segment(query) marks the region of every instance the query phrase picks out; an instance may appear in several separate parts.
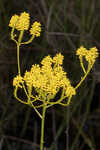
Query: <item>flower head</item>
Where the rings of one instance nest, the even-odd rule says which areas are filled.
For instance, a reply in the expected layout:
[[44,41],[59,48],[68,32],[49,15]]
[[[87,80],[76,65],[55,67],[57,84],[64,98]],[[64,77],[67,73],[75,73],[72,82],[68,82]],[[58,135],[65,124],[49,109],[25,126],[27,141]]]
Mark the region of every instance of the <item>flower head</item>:
[[13,27],[19,31],[24,30],[28,30],[30,21],[30,17],[28,13],[24,12],[23,13],[22,12],[20,16],[16,15],[12,16],[10,21],[9,26],[13,28]]
[[81,47],[77,49],[76,54],[77,55],[80,57],[82,56],[86,56],[88,52],[87,49],[82,46]]
[[69,85],[66,89],[66,93],[65,93],[67,97],[73,97],[71,96],[76,95],[76,93],[75,88],[70,85],[70,87]]
[[26,71],[24,77],[24,81],[27,83],[25,84],[29,87],[32,87],[32,74],[31,73]]
[[28,30],[30,22],[30,17],[28,13],[25,12],[21,13],[21,15],[19,17],[18,21],[16,25],[16,29],[20,31],[23,30]]
[[[28,90],[32,89],[32,87],[36,90],[37,94],[41,95],[40,94],[39,92],[41,91],[43,97],[43,95],[49,96],[52,95],[52,96],[56,95],[58,91],[62,88],[64,89],[64,95],[68,97],[72,97],[71,96],[76,94],[75,90],[71,85],[70,81],[67,76],[65,71],[64,73],[64,70],[62,66],[63,56],[64,55],[58,54],[55,57],[51,58],[50,56],[46,56],[41,62],[41,66],[37,65],[39,64],[32,65],[32,66],[31,70],[27,72],[27,71],[25,72],[24,77],[18,76],[15,79],[14,77],[13,86],[16,86],[21,87],[21,83],[25,82],[26,85]],[[61,57],[61,61],[60,59]],[[57,65],[58,64],[60,65]]]
[[53,58],[53,62],[56,64],[62,65],[64,57],[60,52],[59,54],[58,54],[54,57]]
[[84,56],[87,62],[92,66],[95,62],[95,61],[99,54],[98,55],[98,51],[96,47],[90,48],[90,50],[88,50],[82,46],[76,51],[76,55],[80,56],[79,57],[79,58]]
[[[74,89],[72,89],[70,82],[71,81],[67,78],[66,73],[61,65],[63,60],[63,56],[61,54],[57,54],[55,57],[51,58],[50,56],[46,56],[41,62],[42,66],[41,67],[38,65],[33,65],[30,71],[25,73],[24,78],[23,78],[27,86],[30,87],[30,86],[35,88],[36,90],[39,89],[48,95],[48,94],[53,95],[54,95],[61,89],[59,88],[63,88],[67,89],[67,94],[64,95],[71,96],[69,95],[74,95],[75,93]],[[55,65],[55,64],[59,64],[60,65]],[[61,57],[61,61],[60,59]],[[68,88],[69,87],[71,88]],[[65,92],[66,94],[66,91]]]
[[15,15],[11,17],[9,25],[9,27],[13,27],[11,28],[15,27],[17,22],[19,18],[19,16],[15,14]]
[[92,47],[94,48],[91,48],[85,57],[87,61],[88,61],[91,66],[95,63],[95,61],[99,54],[98,55],[98,51],[96,47]]
[[17,75],[13,80],[13,86],[22,88],[22,83],[24,83],[23,77],[22,77],[19,75]]
[[41,24],[40,23],[36,21],[36,22],[33,23],[31,29],[30,30],[30,34],[36,36],[36,37],[40,36],[41,28]]
[[51,65],[53,61],[52,59],[49,55],[45,57],[41,62],[42,65],[47,66],[51,66]]

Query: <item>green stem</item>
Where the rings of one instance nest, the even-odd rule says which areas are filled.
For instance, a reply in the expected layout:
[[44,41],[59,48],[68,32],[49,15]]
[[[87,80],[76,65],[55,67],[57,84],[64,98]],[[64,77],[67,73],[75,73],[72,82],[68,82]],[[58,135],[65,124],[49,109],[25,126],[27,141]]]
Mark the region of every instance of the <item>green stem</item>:
[[24,101],[19,98],[18,99],[17,92],[18,88],[17,86],[14,90],[14,95],[17,100],[24,104],[28,104],[28,102]]
[[19,53],[19,49],[20,45],[18,43],[17,45],[17,57],[18,69],[18,74],[20,75],[21,74],[20,69],[20,64]]
[[23,30],[21,31],[20,32],[20,33],[17,45],[17,57],[18,69],[18,74],[20,75],[21,74],[20,69],[20,65],[19,52],[20,48],[19,50],[21,43],[24,32],[24,30]]
[[14,33],[15,28],[13,27],[11,31],[11,38],[17,45],[18,43],[15,39],[16,35]]
[[30,105],[32,108],[33,106],[33,108],[40,118],[42,119],[42,116],[37,109],[36,106],[33,105],[31,101]]
[[44,137],[44,129],[45,117],[46,109],[46,105],[44,103],[42,115],[41,130],[41,137],[40,146],[40,150],[43,150]]
[[20,43],[22,44],[20,45],[25,44],[23,45],[31,43],[32,41],[35,37],[34,34],[28,41]]
[[20,30],[19,40],[18,38],[18,42],[20,45],[23,37],[24,31],[25,30],[22,30],[21,32]]
[[81,56],[80,58],[80,63],[84,73],[86,74],[86,71],[83,64],[83,60]]
[[77,85],[75,88],[76,89],[80,86],[87,76],[91,69],[90,65],[89,67],[88,65],[88,69],[84,76],[83,76],[81,80]]

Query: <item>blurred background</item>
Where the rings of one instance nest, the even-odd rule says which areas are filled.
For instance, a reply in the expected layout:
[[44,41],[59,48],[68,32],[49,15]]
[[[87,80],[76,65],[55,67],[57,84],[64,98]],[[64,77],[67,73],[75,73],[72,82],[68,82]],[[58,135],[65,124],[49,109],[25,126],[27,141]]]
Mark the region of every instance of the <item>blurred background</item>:
[[[100,50],[100,0],[32,0],[0,0],[0,150],[39,150],[41,120],[37,115],[34,110],[27,106],[20,103],[14,98],[13,93],[13,89],[12,82],[17,73],[16,45],[11,39],[10,34],[11,29],[8,27],[9,21],[12,15],[17,14],[19,15],[20,13],[25,11],[29,13],[31,17],[31,21],[37,21],[41,22],[42,26],[42,30],[40,38],[35,38],[31,44],[22,46],[20,51],[21,70],[23,75],[26,70],[30,70],[32,64],[39,63],[43,58],[49,54],[53,57],[56,53],[61,52],[64,56],[64,68],[74,87],[79,82],[83,73],[76,55],[76,50],[82,45],[87,48],[95,46]],[[73,96],[71,104],[69,107],[64,107],[56,105],[47,110],[45,126],[45,136],[44,143],[45,147],[44,150],[100,150],[100,82],[100,58],[98,58],[92,70],[85,81],[82,85],[77,91],[77,95],[75,97]],[[27,40],[28,36],[24,36],[24,40]]]

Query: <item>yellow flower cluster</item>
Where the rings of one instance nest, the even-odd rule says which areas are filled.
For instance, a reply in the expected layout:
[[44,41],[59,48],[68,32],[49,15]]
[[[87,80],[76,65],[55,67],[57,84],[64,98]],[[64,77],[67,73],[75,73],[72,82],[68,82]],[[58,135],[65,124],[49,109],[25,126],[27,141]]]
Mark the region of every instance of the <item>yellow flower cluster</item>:
[[16,29],[19,31],[24,30],[28,30],[30,21],[30,17],[28,13],[25,12],[21,13],[21,15],[19,17],[18,21],[16,25]]
[[79,58],[84,56],[87,62],[92,66],[95,62],[95,61],[99,54],[98,55],[98,51],[96,47],[91,48],[88,50],[82,46],[76,51],[76,55],[80,56],[79,57]]
[[14,28],[12,27],[16,28],[17,20],[18,22],[19,16],[18,15],[14,15],[13,17],[12,15],[9,25],[9,27],[11,27]]
[[69,97],[76,94],[75,88],[71,87],[73,86],[68,86],[68,88],[66,90],[66,96]]
[[28,13],[24,12],[23,13],[22,12],[20,16],[16,15],[12,16],[11,20],[10,21],[9,26],[13,28],[13,27],[19,31],[24,30],[28,30],[30,22],[30,17]]
[[88,51],[87,50],[87,49],[82,46],[81,47],[77,49],[76,54],[77,55],[81,57],[82,56],[86,56]]
[[[53,95],[57,94],[58,90],[59,92],[60,88],[63,88],[64,90],[64,92],[67,97],[71,97],[71,96],[76,94],[76,92],[74,88],[71,85],[70,81],[67,77],[66,72],[65,73],[62,66],[61,66],[63,62],[63,55],[60,54],[60,53],[55,56],[56,57],[51,58],[50,56],[45,57],[41,62],[41,68],[40,66],[36,64],[32,66],[31,70],[28,72],[26,71],[24,75],[24,78],[23,76],[21,81],[20,79],[17,85],[17,86],[19,85],[20,86],[19,82],[25,81],[26,84],[28,88],[31,87],[31,88],[34,87],[38,93],[39,89],[40,90],[47,95]],[[14,81],[19,79],[21,78],[16,77],[15,76]],[[12,84],[15,86],[16,86],[16,84]]]
[[[11,17],[10,21],[9,26],[10,27],[14,28],[19,31],[28,30],[29,29],[30,21],[30,17],[29,13],[24,12],[19,15],[21,16],[19,16],[15,14],[15,15]],[[34,22],[30,30],[30,34],[36,36],[36,37],[40,36],[41,28],[41,24],[40,23],[36,21],[37,22]]]
[[32,25],[31,29],[30,30],[30,34],[36,36],[36,37],[40,36],[41,28],[41,24],[38,22],[34,22]]
[[14,86],[22,88],[22,85],[24,82],[23,78],[19,75],[15,77],[13,81],[13,86]]
[[59,54],[58,54],[53,58],[53,62],[56,64],[62,65],[64,57],[63,54],[62,56],[60,52]]
[[97,49],[98,48],[95,47],[91,48],[85,58],[86,58],[86,59],[89,63],[89,64],[93,65],[95,61],[99,54]]

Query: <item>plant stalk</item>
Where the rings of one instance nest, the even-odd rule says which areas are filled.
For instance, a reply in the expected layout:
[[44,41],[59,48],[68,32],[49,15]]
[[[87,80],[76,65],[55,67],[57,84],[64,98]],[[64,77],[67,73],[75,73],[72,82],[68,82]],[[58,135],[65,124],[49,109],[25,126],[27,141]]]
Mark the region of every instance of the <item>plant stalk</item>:
[[17,44],[17,57],[18,69],[18,74],[20,75],[21,74],[20,69],[20,65],[19,52],[19,46],[21,45]]
[[44,103],[42,115],[41,126],[41,137],[40,146],[40,150],[43,150],[44,137],[44,130],[45,118],[46,109],[46,105]]

